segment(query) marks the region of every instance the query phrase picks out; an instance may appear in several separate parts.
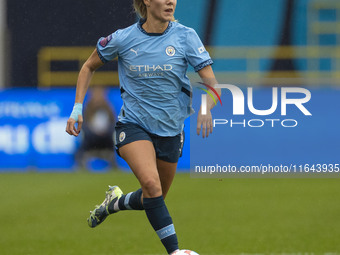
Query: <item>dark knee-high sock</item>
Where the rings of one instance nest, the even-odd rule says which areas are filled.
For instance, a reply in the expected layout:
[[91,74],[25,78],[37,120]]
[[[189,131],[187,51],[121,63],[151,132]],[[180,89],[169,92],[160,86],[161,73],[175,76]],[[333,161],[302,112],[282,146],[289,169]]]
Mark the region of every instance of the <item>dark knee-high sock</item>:
[[146,214],[150,222],[160,239],[169,254],[178,249],[178,242],[173,223],[167,208],[164,201],[163,196],[153,198],[143,198],[143,203]]
[[121,196],[119,200],[118,200],[113,204],[112,205],[110,204],[108,208],[110,214],[118,211],[121,210],[144,210],[144,208],[141,199],[142,193],[142,189],[138,189],[137,191],[128,193],[129,194],[123,195]]

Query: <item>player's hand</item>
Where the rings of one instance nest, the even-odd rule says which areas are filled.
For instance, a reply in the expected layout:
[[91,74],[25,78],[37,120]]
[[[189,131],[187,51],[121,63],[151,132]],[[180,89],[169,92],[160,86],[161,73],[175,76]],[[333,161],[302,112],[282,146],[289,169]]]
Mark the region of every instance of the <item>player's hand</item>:
[[[77,137],[79,134],[83,123],[82,108],[82,104],[78,103],[75,103],[73,110],[70,117],[67,122],[66,131],[69,135],[73,135]],[[77,122],[77,126],[76,128],[76,124]]]
[[212,116],[210,110],[207,110],[207,114],[203,115],[202,116],[201,108],[198,113],[197,122],[197,135],[200,135],[201,128],[202,130],[202,137],[204,138],[209,136],[209,133],[212,133],[213,129]]
[[[83,119],[82,115],[79,115],[78,117],[78,121],[70,117],[67,122],[66,132],[70,135],[73,135],[77,137],[79,134],[80,133],[83,121]],[[76,128],[76,124],[77,122],[77,126]]]

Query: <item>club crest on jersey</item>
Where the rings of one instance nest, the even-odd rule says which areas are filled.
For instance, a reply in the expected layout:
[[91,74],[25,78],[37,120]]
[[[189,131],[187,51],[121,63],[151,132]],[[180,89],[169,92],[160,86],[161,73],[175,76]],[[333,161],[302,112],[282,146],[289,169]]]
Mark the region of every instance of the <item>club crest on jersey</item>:
[[106,37],[101,40],[99,44],[103,47],[104,47],[111,41],[112,37],[112,35],[110,35]]
[[199,53],[201,54],[205,52],[206,50],[204,46],[203,46],[199,48],[198,49]]
[[124,140],[126,136],[125,132],[121,132],[119,135],[119,140],[120,142],[124,141]]
[[166,49],[166,54],[169,56],[174,56],[176,51],[175,52],[175,48],[172,46],[168,46]]

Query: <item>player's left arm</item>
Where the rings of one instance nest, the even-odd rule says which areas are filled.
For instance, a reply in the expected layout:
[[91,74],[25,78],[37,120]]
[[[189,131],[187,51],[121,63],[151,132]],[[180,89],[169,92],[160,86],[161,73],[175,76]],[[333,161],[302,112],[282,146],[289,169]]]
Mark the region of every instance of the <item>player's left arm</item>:
[[[217,94],[209,89],[208,91],[209,93],[210,91],[209,96],[205,97],[207,98],[206,110],[206,114],[202,115],[202,109],[203,105],[201,105],[201,107],[198,113],[197,122],[197,135],[200,135],[201,128],[202,130],[202,137],[204,138],[209,136],[209,133],[212,133],[213,129],[211,110],[215,105],[215,104],[218,100]],[[209,65],[205,67],[198,71],[198,73],[202,80],[204,84],[208,85],[212,87],[213,87],[219,96],[221,95],[221,89],[219,88],[214,88],[215,86],[217,84],[217,80],[216,79],[213,71],[211,65]],[[214,99],[210,96],[211,94],[214,98]]]

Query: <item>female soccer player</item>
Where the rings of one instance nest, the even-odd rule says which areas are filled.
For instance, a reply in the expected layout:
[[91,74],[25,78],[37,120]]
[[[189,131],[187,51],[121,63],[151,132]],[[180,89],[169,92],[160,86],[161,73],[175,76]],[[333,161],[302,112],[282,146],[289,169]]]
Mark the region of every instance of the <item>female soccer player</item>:
[[[117,152],[128,164],[140,183],[141,189],[124,195],[122,191],[116,186],[110,187],[102,204],[98,206],[91,213],[88,221],[89,227],[95,227],[104,221],[107,216],[122,210],[145,210],[147,217],[169,254],[174,253],[178,250],[178,242],[173,223],[164,201],[175,175],[177,164],[183,145],[183,122],[192,112],[190,103],[191,87],[189,80],[186,74],[188,64],[192,65],[206,84],[212,85],[217,84],[211,67],[212,61],[195,31],[174,21],[174,12],[177,4],[177,0],[134,0],[134,8],[141,18],[139,22],[127,28],[119,30],[105,38],[99,39],[95,50],[80,70],[77,84],[75,104],[67,124],[66,131],[69,135],[79,136],[83,120],[82,115],[82,104],[91,79],[96,69],[118,56],[118,68],[123,105],[119,114],[119,121],[116,125],[115,145]],[[202,128],[202,136],[207,137],[212,131],[212,117],[210,111],[214,105],[213,100],[208,96],[206,114],[198,113],[197,130],[198,136]]]

